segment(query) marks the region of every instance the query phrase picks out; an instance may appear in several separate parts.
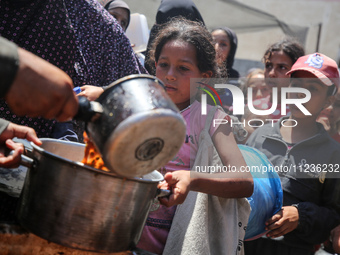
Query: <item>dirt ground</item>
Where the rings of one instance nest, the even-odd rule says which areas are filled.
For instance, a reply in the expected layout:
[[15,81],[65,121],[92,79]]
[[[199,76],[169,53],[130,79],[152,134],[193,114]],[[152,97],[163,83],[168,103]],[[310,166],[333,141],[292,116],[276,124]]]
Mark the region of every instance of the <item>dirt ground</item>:
[[114,255],[130,255],[135,254],[129,251],[117,253],[102,253],[90,252],[79,250],[73,249],[55,244],[47,241],[38,237],[33,234],[29,233],[21,234],[12,234],[6,233],[4,234],[0,234],[0,255]]

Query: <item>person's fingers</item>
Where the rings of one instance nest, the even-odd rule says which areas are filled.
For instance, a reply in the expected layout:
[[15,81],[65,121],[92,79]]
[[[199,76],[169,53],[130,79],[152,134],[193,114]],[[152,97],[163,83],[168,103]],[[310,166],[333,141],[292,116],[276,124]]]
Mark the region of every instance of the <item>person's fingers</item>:
[[15,137],[25,139],[34,143],[37,145],[41,145],[42,143],[37,136],[35,130],[31,128],[24,126],[17,125],[11,123],[10,125],[14,125],[13,128],[13,136],[11,137]]
[[37,136],[34,130],[31,130],[27,132],[26,137],[27,140],[30,141],[39,146],[43,144],[42,143]]
[[77,114],[79,106],[77,97],[74,93],[74,96],[71,97],[67,100],[60,113],[56,115],[56,119],[61,122],[70,120]]
[[281,227],[269,232],[268,234],[267,232],[267,237],[269,237],[274,238],[279,237],[289,232],[289,230],[288,232],[289,227],[285,225],[282,225]]
[[5,143],[8,149],[12,150],[16,150],[19,153],[23,153],[24,151],[24,145],[20,143],[15,143],[13,140],[9,139],[8,138]]
[[171,206],[175,205],[174,200],[171,194],[169,197],[165,197],[159,198],[160,203],[165,206],[167,207],[171,207]]
[[274,215],[269,219],[267,220],[265,224],[267,225],[265,226],[268,226],[272,224],[282,218],[282,210],[280,211]]
[[280,228],[283,223],[283,218],[282,218],[278,220],[273,222],[273,223],[267,226],[266,226],[265,230],[272,230]]
[[12,140],[8,139],[6,142],[6,147],[7,145],[8,149],[12,150],[11,154],[7,155],[2,155],[0,158],[0,166],[2,167],[9,168],[18,167],[20,163],[21,159],[21,154],[22,154],[24,150],[24,146],[22,144],[18,143],[14,143]]
[[174,178],[173,173],[169,172],[164,175],[164,179],[168,184],[170,186],[175,184],[179,181],[178,180]]
[[167,182],[165,181],[161,181],[163,182],[158,183],[157,188],[162,189],[169,189],[169,186]]
[[56,105],[55,106],[55,107],[50,106],[52,105],[47,106],[46,110],[42,112],[41,112],[40,116],[41,116],[47,119],[51,119],[55,118],[59,115],[60,115],[61,111],[62,113],[63,111],[62,105],[58,105],[60,104]]

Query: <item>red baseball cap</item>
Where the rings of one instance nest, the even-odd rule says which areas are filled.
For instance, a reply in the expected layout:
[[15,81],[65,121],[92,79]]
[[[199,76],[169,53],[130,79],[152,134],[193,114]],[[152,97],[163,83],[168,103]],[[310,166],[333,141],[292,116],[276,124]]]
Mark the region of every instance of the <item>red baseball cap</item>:
[[[290,71],[285,74],[289,75],[297,71],[307,71],[311,73],[321,80],[326,86],[331,86],[334,84],[338,90],[340,86],[340,77],[338,67],[335,61],[323,54],[319,53],[315,53],[307,55],[301,57],[295,62]],[[335,94],[336,90],[332,93]]]

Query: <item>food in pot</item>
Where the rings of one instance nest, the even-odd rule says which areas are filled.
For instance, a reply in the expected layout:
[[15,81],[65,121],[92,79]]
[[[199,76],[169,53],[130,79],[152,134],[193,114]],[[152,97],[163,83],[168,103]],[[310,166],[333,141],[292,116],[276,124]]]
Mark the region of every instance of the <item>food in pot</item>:
[[110,171],[104,164],[104,162],[100,154],[96,149],[93,143],[88,136],[86,132],[84,132],[83,135],[85,144],[86,144],[85,148],[85,152],[83,160],[81,162],[84,164],[95,168],[98,169],[109,172]]

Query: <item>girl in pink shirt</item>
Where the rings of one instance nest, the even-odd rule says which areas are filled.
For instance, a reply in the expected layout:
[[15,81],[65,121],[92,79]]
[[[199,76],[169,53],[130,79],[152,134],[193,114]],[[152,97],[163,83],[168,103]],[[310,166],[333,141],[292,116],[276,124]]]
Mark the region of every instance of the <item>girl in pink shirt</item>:
[[[187,132],[186,139],[178,154],[160,171],[164,174],[165,181],[158,186],[164,189],[169,189],[173,192],[169,197],[159,199],[161,205],[154,204],[148,218],[139,243],[139,248],[158,254],[162,254],[175,212],[176,205],[183,203],[189,191],[201,192],[224,198],[238,198],[251,196],[253,189],[253,181],[250,173],[224,173],[217,173],[215,178],[211,178],[211,174],[199,173],[199,178],[191,178],[190,173],[198,148],[198,138],[205,124],[206,116],[201,114],[201,104],[195,98],[199,91],[197,83],[190,82],[192,78],[198,78],[205,79],[218,77],[218,69],[215,59],[216,52],[213,45],[211,36],[207,29],[199,23],[186,20],[182,18],[177,18],[166,24],[155,39],[151,55],[156,67],[156,76],[164,82],[167,93],[182,113],[187,125]],[[236,143],[230,125],[211,125],[209,133],[224,166],[232,165],[239,169],[246,164]],[[216,110],[214,119],[228,119],[227,114],[220,110]],[[212,108],[208,105],[207,113]]]

